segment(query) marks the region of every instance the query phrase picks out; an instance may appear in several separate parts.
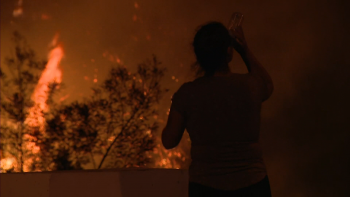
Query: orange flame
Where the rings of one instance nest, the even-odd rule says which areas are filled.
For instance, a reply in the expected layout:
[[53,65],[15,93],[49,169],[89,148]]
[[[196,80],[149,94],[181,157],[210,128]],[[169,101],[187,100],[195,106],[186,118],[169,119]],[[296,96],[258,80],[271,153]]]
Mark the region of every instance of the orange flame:
[[[53,47],[49,54],[48,58],[49,60],[46,67],[42,73],[37,85],[36,86],[33,94],[32,95],[32,99],[36,105],[29,110],[29,114],[25,121],[25,123],[31,126],[35,126],[40,128],[40,131],[44,132],[44,124],[45,118],[41,115],[41,111],[48,111],[48,107],[46,103],[48,96],[49,86],[48,88],[49,83],[55,82],[59,84],[61,83],[62,72],[59,67],[60,62],[64,55],[62,46],[57,43],[59,35],[57,34],[52,41],[50,45]],[[40,151],[40,147],[35,146],[35,142],[30,142],[24,146],[35,154]],[[27,159],[24,163],[24,169],[28,169],[28,167],[32,161],[32,159]]]
[[47,110],[46,101],[48,97],[47,92],[49,89],[48,84],[53,82],[60,83],[61,83],[62,72],[59,68],[59,64],[63,56],[63,51],[62,47],[59,45],[54,48],[51,51],[49,55],[49,60],[44,71],[43,72],[39,81],[35,89],[35,91],[33,95],[33,99],[35,103],[39,104],[41,110]]
[[[47,111],[48,109],[46,102],[48,98],[47,94],[49,90],[48,84],[54,82],[61,83],[62,72],[59,68],[59,64],[63,56],[63,49],[61,45],[57,44],[58,34],[57,34],[51,43],[51,47],[55,47],[50,51],[48,59],[49,60],[41,76],[32,96],[32,100],[34,101],[35,105],[39,107],[39,108],[34,107],[29,110],[29,115],[26,120],[26,123],[30,124],[33,126],[42,126],[44,122],[43,117],[40,117],[40,111]],[[32,120],[36,120],[39,122],[36,123]]]
[[[6,171],[12,168],[17,168],[16,158],[14,157],[5,157],[7,158],[2,158],[0,161],[1,169],[4,169],[2,170]],[[3,171],[0,171],[0,173],[1,172]]]
[[179,169],[183,167],[182,164],[176,161],[180,159],[183,163],[187,158],[185,157],[187,157],[183,149],[181,148],[177,148],[170,150],[166,150],[161,144],[161,140],[159,136],[156,137],[157,144],[153,151],[153,156],[155,160],[155,166],[153,167],[160,168],[172,168]]

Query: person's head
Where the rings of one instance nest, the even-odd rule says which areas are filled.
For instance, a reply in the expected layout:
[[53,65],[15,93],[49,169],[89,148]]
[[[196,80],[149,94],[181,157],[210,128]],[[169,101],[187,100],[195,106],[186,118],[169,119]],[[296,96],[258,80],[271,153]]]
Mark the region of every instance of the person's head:
[[231,37],[228,30],[222,23],[216,22],[210,22],[200,27],[196,34],[194,38],[193,44],[195,55],[196,55],[197,63],[200,67],[200,72],[204,72],[206,76],[207,75],[212,75],[218,70],[223,68],[221,67],[227,67],[229,62],[232,60],[233,50],[231,43]]

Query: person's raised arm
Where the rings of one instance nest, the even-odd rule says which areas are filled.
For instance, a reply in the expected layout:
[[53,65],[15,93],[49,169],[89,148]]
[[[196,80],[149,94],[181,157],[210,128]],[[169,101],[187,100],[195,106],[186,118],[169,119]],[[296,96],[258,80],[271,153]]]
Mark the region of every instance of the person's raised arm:
[[235,31],[231,31],[231,35],[233,36],[233,46],[235,49],[241,56],[247,67],[249,73],[264,84],[265,89],[266,87],[264,98],[263,97],[264,100],[268,99],[271,95],[274,89],[272,80],[270,76],[266,70],[260,63],[253,54],[248,47],[247,43],[244,36],[243,30],[241,26],[240,26],[235,29]]

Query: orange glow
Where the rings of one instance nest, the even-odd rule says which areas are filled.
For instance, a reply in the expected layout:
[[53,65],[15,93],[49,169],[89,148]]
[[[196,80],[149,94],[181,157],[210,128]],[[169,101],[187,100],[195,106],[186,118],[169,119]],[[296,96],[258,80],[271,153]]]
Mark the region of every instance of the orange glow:
[[[115,62],[121,64],[122,62],[118,55],[115,55],[111,54],[107,51],[106,51],[101,55],[110,61],[111,62]],[[136,41],[137,41],[137,38],[135,37],[131,37]]]
[[112,136],[108,138],[108,141],[112,142],[115,138],[115,136]]
[[133,15],[133,21],[136,21],[137,19],[137,15]]
[[62,102],[67,99],[70,95],[68,94],[60,98],[60,102]]
[[46,14],[42,14],[41,17],[42,20],[49,20],[50,18],[50,16]]
[[12,168],[17,168],[16,158],[14,157],[5,157],[7,158],[2,158],[0,162],[1,166],[2,169],[7,170],[11,169]]
[[136,2],[135,1],[134,6],[137,10],[139,8],[139,4]]
[[[29,110],[29,114],[25,121],[25,123],[31,126],[39,126],[40,130],[44,133],[44,124],[45,118],[41,115],[41,111],[48,111],[49,109],[46,103],[48,98],[48,94],[49,89],[48,84],[54,82],[60,84],[61,82],[62,73],[59,67],[60,62],[64,55],[62,45],[57,44],[58,38],[58,33],[54,38],[51,43],[51,47],[53,47],[49,54],[48,58],[48,62],[46,65],[45,69],[44,69],[32,95],[32,99],[36,105]],[[34,154],[39,152],[40,148],[34,145],[36,144],[32,142],[25,145],[26,149],[31,150]],[[31,158],[24,161],[23,170],[29,169],[28,167],[32,162]]]
[[22,6],[23,4],[23,0],[18,0],[16,8],[13,10],[13,15],[14,17],[18,17],[22,15],[23,15],[23,10]]
[[32,98],[36,104],[39,104],[41,110],[47,110],[47,107],[45,103],[48,97],[47,92],[49,90],[48,83],[56,82],[57,83],[61,83],[61,79],[62,75],[61,71],[59,68],[59,64],[63,56],[63,50],[61,46],[59,46],[61,45],[57,46],[51,50],[49,56],[49,60],[44,71],[43,72],[36,87],[33,95]]
[[154,148],[153,152],[155,159],[155,167],[164,168],[172,168],[179,169],[181,166],[182,165],[178,163],[174,160],[177,158],[179,158],[183,161],[187,160],[186,159],[184,155],[180,152],[182,150],[177,150],[175,149],[171,150],[167,150],[162,147],[160,137],[158,137],[157,141],[159,142],[155,149]]
[[109,56],[109,61],[114,62],[114,56],[112,55]]
[[17,7],[19,8],[14,9],[13,14],[14,17],[18,17],[22,15],[23,13],[23,8],[21,7]]
[[134,36],[131,36],[131,37],[134,41],[138,41],[138,37]]

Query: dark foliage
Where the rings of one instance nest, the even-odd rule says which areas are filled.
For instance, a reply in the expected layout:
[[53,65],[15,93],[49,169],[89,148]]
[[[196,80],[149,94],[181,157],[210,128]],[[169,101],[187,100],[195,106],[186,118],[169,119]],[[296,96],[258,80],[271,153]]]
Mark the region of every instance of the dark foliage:
[[[126,67],[120,65],[112,67],[106,80],[100,85],[94,88],[91,96],[81,101],[76,101],[67,105],[54,107],[51,103],[51,113],[46,115],[47,122],[45,135],[34,136],[39,139],[37,145],[41,147],[41,151],[44,157],[45,166],[53,166],[52,170],[71,169],[72,165],[76,169],[82,169],[84,165],[91,164],[95,169],[106,168],[138,167],[147,165],[151,160],[149,154],[155,146],[155,132],[158,128],[157,122],[154,118],[157,114],[157,105],[163,93],[168,91],[160,87],[160,82],[164,74],[165,69],[160,67],[160,64],[154,56],[152,60],[147,60],[143,63],[139,65],[135,73],[130,73]],[[57,158],[59,154],[64,155],[64,158],[69,157],[67,169],[63,163],[59,163],[51,158]]]
[[[28,150],[24,148],[26,143],[31,139],[27,138],[31,131],[25,124],[25,119],[28,114],[28,109],[34,106],[34,102],[31,100],[31,96],[35,87],[39,80],[40,74],[45,67],[47,61],[39,60],[35,53],[28,44],[23,36],[17,32],[14,32],[12,38],[14,46],[14,50],[11,56],[5,58],[5,60],[0,69],[1,85],[1,128],[0,135],[1,139],[0,148],[1,157],[11,157],[16,159],[17,167],[10,170],[13,171],[23,171],[23,163],[25,159],[33,156]],[[0,169],[5,171],[7,169]]]

